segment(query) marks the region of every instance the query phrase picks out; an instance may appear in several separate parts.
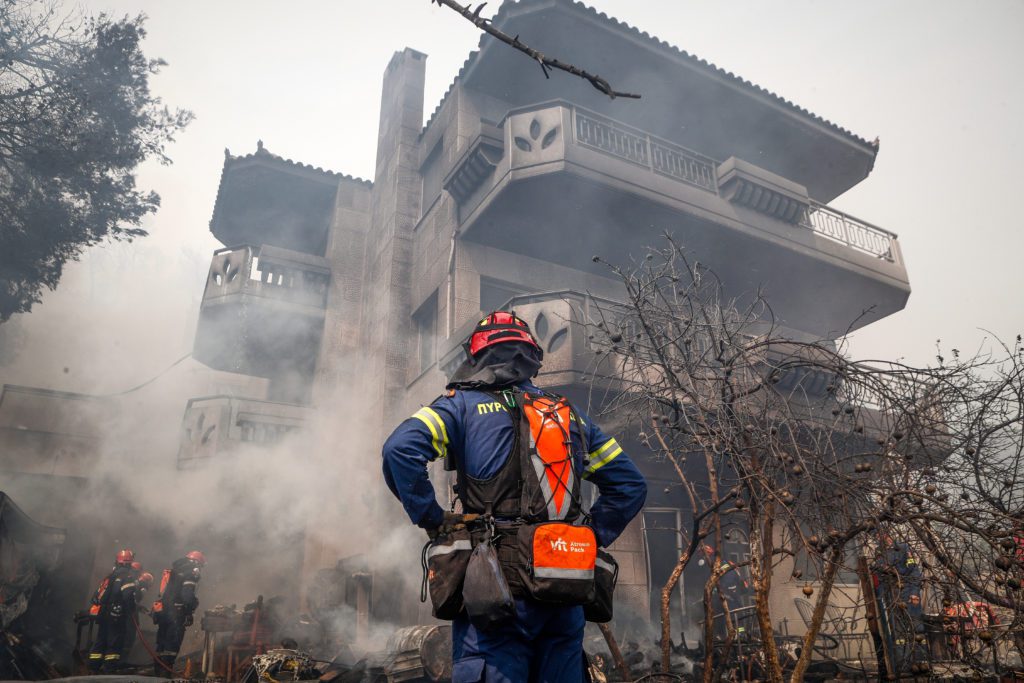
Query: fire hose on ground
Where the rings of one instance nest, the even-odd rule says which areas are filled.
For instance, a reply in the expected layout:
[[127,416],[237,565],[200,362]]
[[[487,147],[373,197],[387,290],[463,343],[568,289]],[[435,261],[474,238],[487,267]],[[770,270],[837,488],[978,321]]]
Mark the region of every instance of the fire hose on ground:
[[148,643],[143,635],[141,629],[136,620],[135,615],[129,615],[135,629],[138,637],[144,648],[152,659],[154,663],[158,665],[173,676],[175,673],[174,669],[162,661]]

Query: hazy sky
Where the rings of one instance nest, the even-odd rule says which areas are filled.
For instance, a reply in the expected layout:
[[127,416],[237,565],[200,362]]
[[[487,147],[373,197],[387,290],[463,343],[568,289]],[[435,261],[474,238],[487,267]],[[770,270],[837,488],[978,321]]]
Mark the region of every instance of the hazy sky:
[[[930,361],[936,338],[967,351],[979,345],[984,327],[1008,339],[1024,329],[1024,305],[1021,301],[1024,229],[1018,197],[1024,190],[1024,1],[951,2],[931,0],[686,2],[682,0],[592,0],[593,6],[770,90],[866,138],[882,140],[874,173],[832,205],[899,234],[913,289],[907,309],[860,332],[851,345],[854,355]],[[30,382],[65,389],[113,391],[143,380],[189,351],[210,252],[220,246],[207,231],[226,146],[235,154],[253,152],[258,138],[275,154],[365,178],[373,177],[381,76],[392,53],[406,46],[428,53],[425,114],[429,116],[478,37],[477,30],[455,14],[426,0],[324,0],[304,2],[89,0],[84,10],[149,15],[146,53],[169,61],[153,87],[168,103],[193,109],[197,119],[169,151],[175,165],[144,167],[139,181],[163,195],[163,209],[146,223],[152,235],[132,245],[88,253],[81,264],[69,268],[63,285],[31,314],[15,319],[23,349],[20,363],[0,369],[0,381]]]

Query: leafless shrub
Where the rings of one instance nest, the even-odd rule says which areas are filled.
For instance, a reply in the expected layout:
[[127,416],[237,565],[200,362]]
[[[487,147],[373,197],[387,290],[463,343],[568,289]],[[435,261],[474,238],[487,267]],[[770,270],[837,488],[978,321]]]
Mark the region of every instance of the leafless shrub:
[[[881,535],[905,540],[925,566],[924,581],[948,613],[970,595],[1006,611],[1001,629],[985,629],[990,649],[1020,628],[1024,494],[1021,468],[1024,379],[1021,339],[993,355],[938,357],[936,366],[917,368],[894,362],[854,362],[831,340],[810,340],[777,326],[767,300],[759,292],[742,299],[727,299],[715,274],[691,259],[681,246],[670,240],[631,268],[608,265],[625,286],[626,300],[623,306],[598,305],[599,315],[585,324],[596,347],[594,374],[608,395],[601,401],[609,412],[629,421],[653,454],[654,466],[676,474],[681,484],[680,508],[690,509],[683,551],[661,595],[662,671],[670,670],[671,627],[669,601],[677,581],[706,540],[711,549],[711,577],[704,593],[704,681],[715,680],[729,664],[737,629],[720,586],[723,575],[740,570],[721,557],[723,528],[743,528],[750,539],[749,575],[763,655],[757,663],[769,681],[801,680],[810,662],[839,570],[857,571],[857,557],[868,555]],[[769,597],[783,570],[803,586],[814,608],[795,661],[774,630]],[[726,635],[716,656],[712,652],[712,620],[717,614],[726,621]]]

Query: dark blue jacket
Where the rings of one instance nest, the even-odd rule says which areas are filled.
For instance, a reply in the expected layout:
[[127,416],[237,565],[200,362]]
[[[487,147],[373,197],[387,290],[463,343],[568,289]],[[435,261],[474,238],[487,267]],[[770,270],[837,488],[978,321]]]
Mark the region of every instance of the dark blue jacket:
[[[401,502],[412,521],[424,529],[437,528],[443,521],[443,509],[437,502],[434,490],[427,476],[427,463],[438,458],[455,457],[464,463],[466,475],[483,480],[496,474],[506,461],[514,442],[514,425],[512,417],[501,403],[485,392],[461,389],[452,396],[442,396],[401,423],[386,441],[383,448],[383,471],[387,485]],[[591,523],[600,545],[605,547],[611,544],[643,506],[646,496],[646,483],[642,475],[614,439],[607,436],[585,415],[579,414],[582,429],[574,422],[571,427],[577,472],[597,486],[600,495],[590,509]],[[540,392],[536,387],[526,384],[521,388],[529,392]]]
[[923,576],[921,567],[907,543],[900,541],[896,541],[884,549],[875,564],[883,583],[898,584],[903,592],[914,594],[919,594]]

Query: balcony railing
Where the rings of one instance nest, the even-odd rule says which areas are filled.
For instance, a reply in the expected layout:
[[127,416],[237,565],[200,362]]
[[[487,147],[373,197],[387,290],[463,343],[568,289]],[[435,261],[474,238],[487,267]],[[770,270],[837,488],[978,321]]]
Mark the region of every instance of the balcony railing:
[[330,272],[326,260],[321,257],[270,246],[254,246],[244,245],[220,249],[214,253],[204,298],[210,300],[234,294],[241,293],[319,308],[325,308]]
[[657,138],[646,133],[577,107],[573,107],[574,131],[577,143],[650,169],[654,172],[665,175],[717,194],[717,163],[710,159],[676,144]]
[[240,398],[231,396],[212,396],[190,399],[183,418],[178,457],[179,467],[191,466],[213,458],[253,448],[270,447],[304,427],[307,410],[298,405]]
[[[572,107],[574,139],[577,144],[649,169],[655,173],[670,177],[714,194],[719,194],[718,171],[719,162],[676,144],[579,107]],[[894,248],[895,234],[811,200],[811,208],[798,224],[829,239],[861,252],[895,263],[898,258],[898,250]]]
[[823,236],[852,248],[892,262],[896,261],[893,246],[896,235],[812,200],[810,209],[800,224]]

